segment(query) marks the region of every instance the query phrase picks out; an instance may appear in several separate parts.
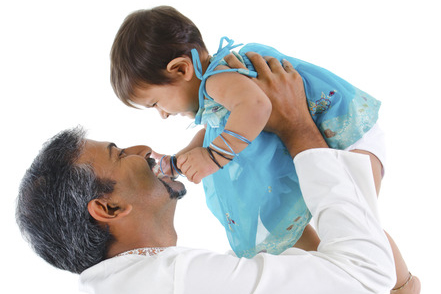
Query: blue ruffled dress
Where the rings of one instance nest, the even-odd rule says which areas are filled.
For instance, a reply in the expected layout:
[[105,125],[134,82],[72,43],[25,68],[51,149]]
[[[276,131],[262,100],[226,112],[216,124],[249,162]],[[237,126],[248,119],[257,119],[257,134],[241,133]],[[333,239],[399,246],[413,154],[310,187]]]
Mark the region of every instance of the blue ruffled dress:
[[[305,227],[311,219],[311,215],[302,197],[295,168],[290,154],[282,142],[276,135],[264,131],[229,163],[215,173],[203,179],[207,205],[224,227],[231,247],[237,256],[250,258],[260,252],[279,254],[294,245],[300,237]],[[199,92],[199,109],[194,123],[207,125],[203,146],[207,147],[214,139],[222,133],[227,122],[230,112],[221,105],[217,103],[206,93],[205,86],[206,79],[213,74],[229,71],[234,71],[251,76],[258,76],[251,63],[245,55],[249,50],[265,56],[272,56],[280,60],[285,59],[289,60],[302,77],[311,115],[330,148],[345,149],[361,138],[377,121],[380,102],[366,93],[361,91],[334,74],[318,66],[287,56],[268,46],[253,43],[243,46],[238,53],[248,70],[237,69],[215,70],[216,66],[224,62],[223,58],[239,45],[233,45],[233,41],[225,37],[221,39],[218,52],[214,55],[207,69],[203,74],[197,50],[191,50],[197,77],[202,80]]]

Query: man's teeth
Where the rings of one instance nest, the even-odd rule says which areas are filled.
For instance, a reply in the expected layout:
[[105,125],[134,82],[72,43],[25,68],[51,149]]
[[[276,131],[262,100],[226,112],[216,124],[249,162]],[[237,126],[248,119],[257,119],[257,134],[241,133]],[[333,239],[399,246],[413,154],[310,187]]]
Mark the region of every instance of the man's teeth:
[[157,176],[159,175],[163,173],[160,171],[160,167],[157,163],[155,166],[153,166],[152,170],[155,175]]
[[165,177],[166,175],[162,173],[161,169],[160,168],[159,164],[155,164],[157,165],[153,166],[152,170],[153,172],[156,176],[156,177],[160,178],[160,179]]

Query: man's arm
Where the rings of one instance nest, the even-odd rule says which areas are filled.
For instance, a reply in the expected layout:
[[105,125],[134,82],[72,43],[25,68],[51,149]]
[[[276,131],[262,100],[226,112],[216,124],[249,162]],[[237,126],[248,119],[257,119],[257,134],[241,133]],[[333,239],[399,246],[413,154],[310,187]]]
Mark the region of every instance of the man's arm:
[[[278,134],[290,151],[293,157],[306,150],[311,154],[319,152],[308,149],[327,148],[327,144],[312,119],[308,108],[302,78],[288,61],[283,61],[283,70],[279,61],[274,58],[264,58],[253,52],[247,54],[258,72],[258,77],[255,81],[272,101],[273,112],[267,125],[267,129]],[[369,205],[375,219],[378,215],[376,204],[376,198],[371,196],[378,194],[379,187],[378,182],[378,175],[375,171],[380,171],[381,167],[377,158],[368,152],[356,152],[366,154],[371,157],[365,161],[373,163],[365,166],[363,170],[358,164],[351,165],[349,160],[345,168],[358,188],[364,192],[364,198]],[[317,177],[318,169],[324,166],[324,164],[311,167],[312,173],[307,173],[302,176],[300,171],[302,167],[297,164],[301,159],[295,159],[296,167],[300,180],[303,195],[308,188],[323,185],[325,180]],[[356,164],[356,158],[344,152],[327,150],[328,152],[335,153],[341,158],[353,158]],[[313,159],[322,155],[309,155],[307,167],[311,166]],[[374,171],[374,177],[372,175],[371,166]],[[371,189],[373,182],[375,188]],[[319,218],[315,213],[315,219]],[[336,166],[340,163],[335,161]],[[326,152],[322,149],[320,153]],[[307,182],[312,180],[312,184]],[[384,238],[381,232],[380,236]]]
[[[343,151],[322,148],[303,151],[296,156],[295,164],[305,201],[314,217],[321,242],[317,251],[305,251],[295,248],[288,249],[281,255],[259,254],[251,259],[240,258],[199,250],[189,250],[180,254],[176,261],[174,271],[176,288],[182,289],[182,293],[349,293],[387,293],[395,283],[395,270],[392,253],[386,237],[374,213],[376,196],[375,188],[370,170],[370,163],[367,156]],[[367,202],[373,203],[372,209]]]

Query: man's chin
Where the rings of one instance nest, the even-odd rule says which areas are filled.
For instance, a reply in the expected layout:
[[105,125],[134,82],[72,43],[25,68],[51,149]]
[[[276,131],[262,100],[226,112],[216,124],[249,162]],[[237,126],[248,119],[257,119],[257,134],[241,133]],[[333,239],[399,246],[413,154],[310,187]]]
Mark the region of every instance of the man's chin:
[[162,178],[158,178],[163,184],[167,190],[171,199],[181,199],[186,193],[187,192],[185,187],[181,182],[172,180],[171,178],[166,176]]

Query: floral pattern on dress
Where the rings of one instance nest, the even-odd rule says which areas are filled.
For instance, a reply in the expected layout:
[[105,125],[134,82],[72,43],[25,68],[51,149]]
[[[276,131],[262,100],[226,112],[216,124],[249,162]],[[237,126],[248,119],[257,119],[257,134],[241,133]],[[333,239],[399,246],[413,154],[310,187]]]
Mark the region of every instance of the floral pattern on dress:
[[231,218],[229,214],[230,213],[226,213],[226,217],[229,228],[233,233],[234,231],[234,230],[232,226],[233,225],[237,225],[235,221],[232,219]]
[[315,102],[309,100],[309,108],[312,116],[314,116],[317,114],[323,114],[327,112],[331,107],[331,98],[336,92],[336,90],[332,90],[334,91],[330,91],[328,95],[322,92],[321,97],[320,99],[315,101]]
[[204,107],[202,111],[202,119],[201,123],[209,125],[213,128],[217,128],[221,125],[221,121],[229,112],[225,107],[219,104],[215,101],[211,99],[206,99],[205,102]]

